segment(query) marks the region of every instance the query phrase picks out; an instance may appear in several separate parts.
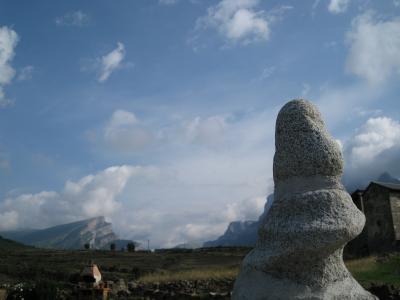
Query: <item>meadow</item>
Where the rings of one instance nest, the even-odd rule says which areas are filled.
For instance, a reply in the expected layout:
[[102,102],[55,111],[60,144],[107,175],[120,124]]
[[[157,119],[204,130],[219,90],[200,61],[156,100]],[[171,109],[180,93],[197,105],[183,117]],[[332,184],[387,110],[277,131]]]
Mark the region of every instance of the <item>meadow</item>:
[[[229,289],[232,285],[239,269],[242,259],[252,249],[248,248],[212,248],[192,251],[184,250],[157,252],[133,252],[86,250],[65,251],[61,250],[38,249],[15,244],[10,247],[0,246],[0,286],[6,284],[15,284],[23,282],[32,283],[43,281],[52,282],[63,289],[72,290],[79,280],[79,274],[83,267],[91,261],[98,265],[105,281],[119,282],[122,278],[125,282],[134,282],[144,287],[150,286],[155,289],[162,285],[178,282],[186,282],[190,287],[190,282],[195,282],[199,287],[201,282],[207,282],[203,289],[207,289],[208,282],[212,281],[213,289],[229,293]],[[356,279],[366,288],[373,286],[391,285],[398,289],[400,288],[400,254],[393,253],[385,255],[365,257],[346,261],[346,265]],[[221,281],[223,286],[218,288]]]

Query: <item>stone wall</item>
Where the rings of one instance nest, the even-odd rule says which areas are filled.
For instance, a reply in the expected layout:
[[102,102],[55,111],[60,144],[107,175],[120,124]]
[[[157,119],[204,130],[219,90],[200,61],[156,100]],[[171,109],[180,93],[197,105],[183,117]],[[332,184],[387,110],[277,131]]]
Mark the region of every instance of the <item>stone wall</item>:
[[400,192],[396,192],[392,191],[394,192],[390,192],[390,203],[392,216],[394,233],[395,233],[396,245],[398,242],[396,241],[400,241]]
[[368,189],[364,192],[364,206],[366,218],[366,225],[368,236],[368,246],[370,253],[392,250],[395,239],[393,225],[393,221],[391,211],[391,207],[389,199],[390,194],[387,188],[372,183]]

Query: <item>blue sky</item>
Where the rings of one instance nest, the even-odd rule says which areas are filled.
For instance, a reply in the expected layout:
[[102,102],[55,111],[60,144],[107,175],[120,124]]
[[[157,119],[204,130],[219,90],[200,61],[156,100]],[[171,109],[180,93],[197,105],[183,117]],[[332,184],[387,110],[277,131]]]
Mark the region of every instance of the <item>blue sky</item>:
[[33,227],[38,228],[105,214],[121,236],[139,240],[150,238],[156,246],[170,246],[187,241],[212,239],[222,233],[231,220],[257,219],[262,212],[266,196],[273,191],[272,162],[274,150],[274,124],[277,112],[287,100],[302,97],[311,100],[320,108],[330,132],[342,144],[346,167],[344,180],[349,188],[360,187],[386,170],[399,178],[400,118],[399,108],[400,50],[400,2],[396,0],[376,1],[346,0],[292,1],[228,0],[123,0],[113,1],[39,1],[0,1],[0,230]]

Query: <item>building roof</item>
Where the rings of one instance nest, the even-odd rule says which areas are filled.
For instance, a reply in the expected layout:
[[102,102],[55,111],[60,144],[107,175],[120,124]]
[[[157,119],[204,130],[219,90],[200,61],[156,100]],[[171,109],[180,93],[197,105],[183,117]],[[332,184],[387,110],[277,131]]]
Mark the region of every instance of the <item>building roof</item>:
[[371,184],[373,183],[386,188],[393,190],[400,191],[400,184],[392,183],[382,182],[376,181],[372,181]]

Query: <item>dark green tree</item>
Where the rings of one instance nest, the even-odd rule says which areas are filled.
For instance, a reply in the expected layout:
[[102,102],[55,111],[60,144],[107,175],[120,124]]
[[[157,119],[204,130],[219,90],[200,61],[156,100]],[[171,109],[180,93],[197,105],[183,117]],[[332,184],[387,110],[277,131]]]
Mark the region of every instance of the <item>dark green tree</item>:
[[90,250],[90,244],[89,243],[85,243],[84,245],[84,249],[88,250],[89,248]]
[[116,247],[115,243],[111,243],[110,245],[110,249],[111,251],[115,251]]
[[132,242],[131,242],[127,244],[127,248],[128,252],[134,252],[135,250],[135,244]]

